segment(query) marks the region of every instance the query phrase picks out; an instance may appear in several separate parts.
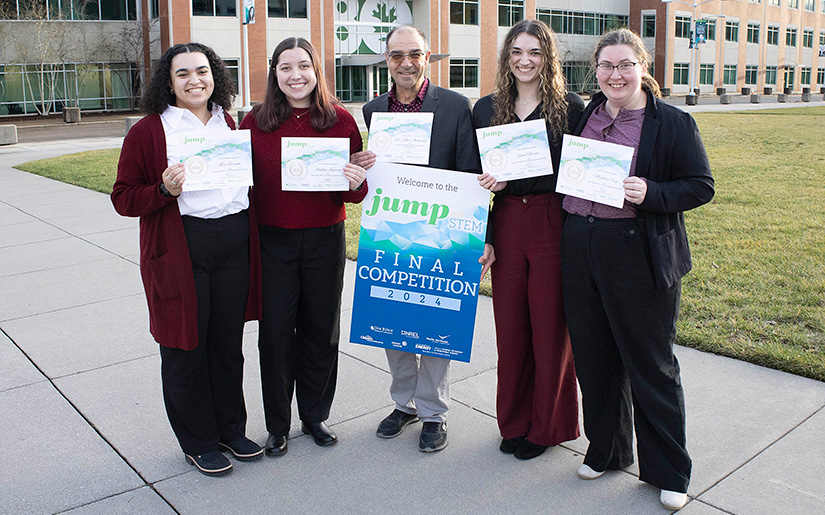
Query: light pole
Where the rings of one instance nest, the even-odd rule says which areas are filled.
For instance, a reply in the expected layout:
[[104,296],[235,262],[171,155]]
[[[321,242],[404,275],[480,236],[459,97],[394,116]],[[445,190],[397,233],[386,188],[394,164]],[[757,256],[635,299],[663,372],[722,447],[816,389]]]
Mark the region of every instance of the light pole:
[[[695,106],[696,102],[697,74],[698,60],[698,44],[696,36],[696,30],[697,8],[702,5],[712,1],[717,1],[722,2],[726,0],[704,0],[696,2],[690,2],[683,0],[660,0],[665,4],[669,4],[675,2],[681,3],[693,7],[691,19],[691,32],[690,36],[691,42],[691,55],[689,65],[689,91],[686,100],[686,104]],[[696,66],[693,65],[696,60]]]

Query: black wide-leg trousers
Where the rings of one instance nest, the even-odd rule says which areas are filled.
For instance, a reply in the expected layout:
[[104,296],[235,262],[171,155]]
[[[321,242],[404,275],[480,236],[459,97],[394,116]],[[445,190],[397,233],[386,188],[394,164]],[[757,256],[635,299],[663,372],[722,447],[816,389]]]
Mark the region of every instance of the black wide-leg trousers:
[[161,374],[166,411],[171,425],[183,451],[187,454],[198,455],[218,449],[218,441],[231,441],[244,436],[247,416],[242,386],[244,360],[242,350],[244,319],[249,287],[249,223],[247,210],[217,219],[203,219],[183,216],[184,227],[192,263],[198,306],[198,327],[199,345],[190,351],[160,346]]
[[260,233],[263,273],[263,316],[259,326],[259,347],[262,388],[266,427],[270,434],[287,435],[290,429],[293,392],[296,396],[300,420],[309,423],[321,422],[329,417],[337,383],[340,312],[345,258],[345,239],[344,226],[343,222],[328,227],[295,229],[260,226]]
[[571,215],[565,222],[562,239],[563,290],[566,315],[582,397],[585,432],[590,443],[584,462],[594,470],[621,469],[633,464],[633,422],[636,432],[641,480],[665,490],[687,492],[692,462],[686,449],[684,400],[678,361],[673,353],[681,289],[680,282],[665,290],[656,289],[652,272],[650,256],[642,223],[636,219],[603,219]]

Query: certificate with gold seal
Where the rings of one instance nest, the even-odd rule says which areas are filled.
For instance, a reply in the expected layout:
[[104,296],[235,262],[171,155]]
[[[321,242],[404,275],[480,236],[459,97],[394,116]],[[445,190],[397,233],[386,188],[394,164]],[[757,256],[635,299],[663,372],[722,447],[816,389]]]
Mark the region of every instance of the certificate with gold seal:
[[167,154],[176,156],[185,166],[186,179],[182,187],[184,191],[197,191],[233,187],[253,186],[250,130],[235,130],[214,134],[184,134],[167,142]]
[[350,184],[343,172],[343,168],[349,160],[350,142],[348,138],[315,138],[283,137],[281,141],[281,182],[283,191],[346,191],[350,190]]
[[626,146],[568,135],[564,135],[556,192],[573,196],[622,209],[624,202],[624,191],[623,180],[628,177],[634,151],[633,147]]
[[433,112],[420,112],[418,113],[372,113],[368,143],[368,150],[375,152],[377,160],[406,164],[416,164],[425,165],[429,164],[429,156],[433,118]]
[[545,121],[540,119],[476,129],[482,166],[482,170],[500,181],[505,181],[553,174],[553,169]]

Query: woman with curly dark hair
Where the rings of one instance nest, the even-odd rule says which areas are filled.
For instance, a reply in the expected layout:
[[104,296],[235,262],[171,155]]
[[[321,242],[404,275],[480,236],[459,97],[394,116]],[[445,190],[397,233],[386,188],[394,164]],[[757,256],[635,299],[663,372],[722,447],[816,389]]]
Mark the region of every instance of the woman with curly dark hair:
[[479,177],[481,186],[496,192],[489,220],[487,241],[482,259],[482,277],[491,268],[494,312],[498,355],[497,418],[502,438],[500,450],[521,459],[530,459],[541,455],[547,447],[579,437],[577,388],[571,348],[564,317],[561,283],[560,244],[562,221],[561,198],[555,191],[562,137],[577,123],[584,105],[580,97],[566,91],[554,35],[542,21],[524,20],[511,27],[502,45],[499,60],[495,93],[478,100],[473,109],[475,127],[483,127],[539,119],[545,119],[552,160],[547,164],[547,175],[499,183],[486,172]]
[[183,136],[218,136],[235,128],[234,120],[225,112],[231,106],[233,87],[222,61],[211,49],[198,43],[178,44],[163,53],[141,103],[148,115],[130,129],[124,141],[111,198],[116,211],[122,215],[140,217],[140,265],[150,316],[150,331],[160,345],[162,389],[168,418],[188,462],[207,475],[218,476],[232,471],[232,465],[221,451],[228,451],[241,462],[261,458],[263,449],[245,437],[246,413],[242,385],[243,366],[242,339],[245,320],[260,318],[260,258],[257,229],[247,187],[194,191],[182,191],[186,176],[179,147],[171,143]]
[[348,162],[341,172],[349,181],[349,191],[284,191],[282,187],[281,153],[283,137],[326,138],[347,138],[351,155],[362,150],[362,138],[353,117],[340,105],[329,89],[321,68],[321,60],[310,42],[302,38],[286,38],[277,45],[273,52],[264,102],[254,107],[240,126],[251,130],[253,150],[254,197],[259,225],[263,271],[263,314],[259,327],[259,349],[264,409],[268,436],[265,449],[268,456],[283,456],[286,452],[291,422],[293,391],[296,397],[302,431],[311,435],[317,445],[328,446],[337,443],[337,435],[324,423],[329,416],[337,381],[340,309],[345,259],[344,202],[359,203],[366,196],[365,169]]

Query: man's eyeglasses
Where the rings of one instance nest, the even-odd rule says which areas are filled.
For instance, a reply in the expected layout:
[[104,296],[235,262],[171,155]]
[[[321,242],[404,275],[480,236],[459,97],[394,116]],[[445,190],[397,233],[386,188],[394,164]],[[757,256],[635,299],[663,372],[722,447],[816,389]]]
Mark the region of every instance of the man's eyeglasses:
[[419,51],[414,51],[407,53],[393,51],[387,54],[390,60],[394,62],[399,63],[403,62],[404,58],[408,57],[412,61],[417,61],[421,59],[425,54]]
[[603,76],[611,75],[614,69],[618,70],[621,75],[627,75],[633,73],[635,66],[639,63],[635,62],[628,62],[622,62],[617,65],[613,65],[609,63],[604,62],[596,64],[596,70],[599,75],[605,75]]

